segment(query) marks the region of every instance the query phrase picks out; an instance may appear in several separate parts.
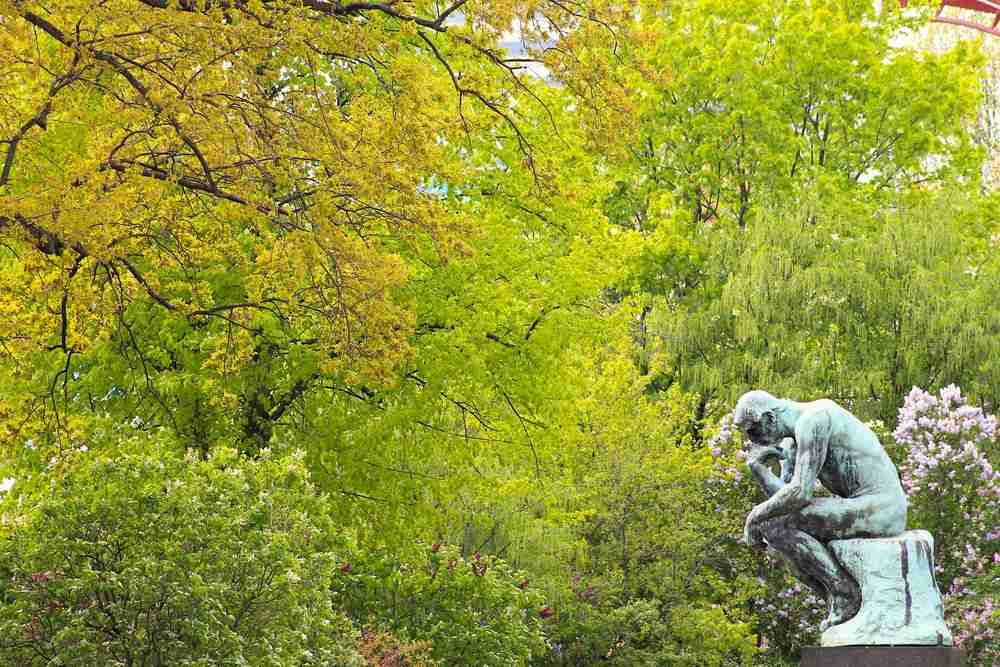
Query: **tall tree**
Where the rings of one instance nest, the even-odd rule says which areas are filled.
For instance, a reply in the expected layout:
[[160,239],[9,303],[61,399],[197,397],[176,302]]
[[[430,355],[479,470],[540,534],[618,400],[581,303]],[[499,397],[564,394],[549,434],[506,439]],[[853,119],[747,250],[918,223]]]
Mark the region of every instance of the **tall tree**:
[[[516,22],[529,43],[542,31],[576,22],[582,6],[571,3],[476,2],[342,3],[325,1],[199,2],[73,0],[56,5],[12,0],[1,3],[3,110],[0,114],[0,233],[4,243],[0,290],[8,316],[0,327],[5,373],[4,441],[47,440],[61,447],[79,438],[85,419],[109,412],[172,429],[191,445],[207,448],[226,438],[237,438],[250,453],[269,443],[277,422],[324,378],[356,388],[390,385],[410,353],[417,312],[397,291],[425,265],[445,263],[462,250],[477,224],[446,190],[508,146],[540,190],[546,182],[539,155],[521,128],[526,114],[541,102],[521,72],[530,56],[510,57],[497,41]],[[471,142],[488,136],[492,149],[471,155]]]
[[[623,180],[625,190],[670,191],[694,222],[750,223],[764,207],[779,203],[800,207],[806,215],[815,214],[816,200],[847,190],[856,202],[875,200],[900,188],[974,176],[977,158],[968,129],[976,110],[978,53],[965,42],[937,56],[907,47],[900,34],[919,25],[922,16],[911,17],[889,6],[880,14],[871,3],[794,0],[739,0],[722,4],[698,0],[667,3],[646,1],[610,44],[608,36],[591,25],[573,35],[573,51],[551,53],[552,70],[583,100],[595,143],[634,163],[639,174]],[[583,68],[594,69],[603,86],[591,86]],[[624,133],[606,133],[605,128],[614,116]],[[645,212],[641,206],[634,213],[640,225]]]
[[[956,200],[976,197],[980,155],[970,132],[977,108],[980,54],[965,41],[937,54],[916,50],[900,37],[924,19],[888,6],[880,13],[868,3],[785,1],[719,3],[694,1],[644,4],[619,35],[617,51],[607,57],[610,38],[589,26],[575,34],[573,52],[551,54],[551,67],[580,101],[594,144],[609,151],[608,175],[618,182],[605,203],[610,222],[642,233],[647,242],[618,293],[638,295],[646,305],[635,337],[641,359],[660,351],[668,361],[649,372],[653,389],[676,383],[708,399],[732,399],[753,384],[807,396],[832,395],[865,403],[864,413],[890,419],[910,384],[927,385],[988,361],[984,344],[992,325],[963,317],[982,297],[949,289],[936,275],[961,281],[968,266],[962,208],[923,195],[935,191],[954,191]],[[593,63],[603,88],[589,87],[583,70]],[[940,329],[941,338],[915,347],[915,338]],[[913,272],[928,278],[915,301]],[[942,227],[921,229],[923,218],[942,219]],[[603,130],[612,122],[621,130],[611,139]],[[947,303],[919,317],[915,311]]]

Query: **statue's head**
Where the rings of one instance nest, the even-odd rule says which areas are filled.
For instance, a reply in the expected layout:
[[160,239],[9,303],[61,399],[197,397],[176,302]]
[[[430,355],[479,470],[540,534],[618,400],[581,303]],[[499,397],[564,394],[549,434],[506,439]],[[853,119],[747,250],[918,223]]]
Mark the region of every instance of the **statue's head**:
[[767,392],[760,390],[754,390],[744,394],[739,399],[734,410],[734,424],[756,445],[764,446],[771,445],[778,445],[784,437],[776,413],[780,406],[780,401]]

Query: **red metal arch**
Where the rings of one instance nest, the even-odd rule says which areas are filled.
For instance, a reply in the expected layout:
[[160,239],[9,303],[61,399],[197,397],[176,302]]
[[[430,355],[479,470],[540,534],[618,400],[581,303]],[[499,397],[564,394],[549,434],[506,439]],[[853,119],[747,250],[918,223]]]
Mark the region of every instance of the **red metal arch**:
[[[984,0],[942,0],[941,4],[934,19],[935,22],[951,24],[970,28],[993,35],[1000,36],[1000,1]],[[954,7],[979,12],[986,19],[984,23],[946,15],[943,13],[946,7]],[[899,0],[902,7],[908,6],[908,0]]]

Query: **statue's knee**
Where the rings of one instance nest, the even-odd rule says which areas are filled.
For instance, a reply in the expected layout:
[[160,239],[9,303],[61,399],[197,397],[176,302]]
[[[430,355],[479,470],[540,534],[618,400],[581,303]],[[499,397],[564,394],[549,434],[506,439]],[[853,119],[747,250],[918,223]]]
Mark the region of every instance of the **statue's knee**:
[[894,535],[902,533],[906,530],[907,514],[907,506],[905,502],[895,508],[891,516],[889,529],[890,533]]
[[871,522],[875,534],[890,536],[897,535],[905,531],[907,518],[907,503],[905,497],[879,500],[875,509],[871,513],[872,517]]

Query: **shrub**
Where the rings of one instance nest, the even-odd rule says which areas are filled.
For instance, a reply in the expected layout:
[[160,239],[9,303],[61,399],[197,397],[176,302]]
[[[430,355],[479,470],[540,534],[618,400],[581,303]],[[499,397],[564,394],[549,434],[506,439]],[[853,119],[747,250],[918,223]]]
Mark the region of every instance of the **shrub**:
[[938,582],[945,591],[946,620],[954,634],[955,641],[967,650],[971,665],[993,665],[1000,661],[1000,609],[996,603],[1000,592],[1000,476],[993,464],[998,453],[998,423],[996,417],[969,403],[957,386],[951,385],[940,390],[937,396],[915,387],[906,397],[894,435],[897,445],[907,452],[899,468],[910,502],[910,526],[929,529],[935,537]]
[[[34,496],[4,500],[14,524],[0,538],[0,663],[23,665],[238,665],[361,665],[352,643],[356,640],[349,621],[330,606],[329,583],[335,564],[333,530],[322,498],[313,491],[301,460],[296,456],[277,458],[265,453],[257,461],[242,460],[232,450],[222,450],[204,461],[154,449],[155,455],[127,451],[114,459],[81,452],[63,479],[52,479]],[[20,501],[31,510],[19,511],[15,505]]]
[[542,625],[546,610],[541,594],[531,587],[524,576],[510,568],[502,559],[476,554],[466,560],[455,546],[434,544],[407,558],[358,553],[356,561],[341,564],[334,582],[334,591],[353,618],[386,630],[405,641],[430,642],[432,658],[445,664],[509,666],[523,664],[545,652]]

